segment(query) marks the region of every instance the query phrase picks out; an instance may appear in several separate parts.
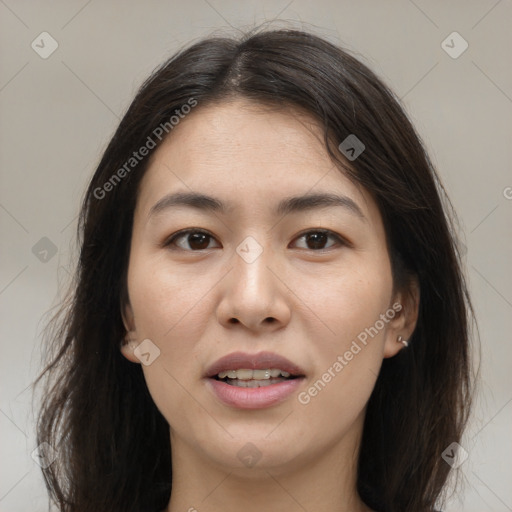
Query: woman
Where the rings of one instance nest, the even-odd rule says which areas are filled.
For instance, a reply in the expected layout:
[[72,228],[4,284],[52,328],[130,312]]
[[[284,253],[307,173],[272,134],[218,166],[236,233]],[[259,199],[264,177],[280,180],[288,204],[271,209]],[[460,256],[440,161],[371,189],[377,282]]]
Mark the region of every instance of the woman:
[[343,50],[314,35],[298,31],[278,30],[250,34],[241,39],[208,38],[169,59],[145,82],[119,125],[87,189],[79,221],[80,259],[68,306],[51,323],[56,327],[48,337],[57,351],[40,377],[48,376],[48,397],[39,414],[38,440],[55,447],[59,456],[43,471],[50,495],[62,511],[180,511],[252,510],[431,511],[439,506],[451,467],[442,453],[460,438],[468,415],[471,395],[469,336],[471,308],[453,234],[448,200],[441,201],[443,190],[419,138],[393,94],[367,67]]

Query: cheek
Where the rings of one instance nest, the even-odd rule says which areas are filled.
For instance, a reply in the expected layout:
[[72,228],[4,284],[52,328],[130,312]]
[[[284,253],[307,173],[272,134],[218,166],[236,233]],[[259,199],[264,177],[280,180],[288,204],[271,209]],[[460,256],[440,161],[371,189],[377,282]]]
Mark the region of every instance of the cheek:
[[391,315],[386,316],[392,291],[391,270],[384,257],[381,261],[368,259],[367,264],[339,270],[329,279],[322,279],[315,292],[308,295],[311,308],[329,329],[330,336],[312,335],[315,340],[314,349],[311,355],[315,363],[315,375],[310,380],[306,394],[301,402],[317,417],[328,415],[338,418],[335,422],[355,419],[365,405],[373,389],[382,362],[387,322],[383,321],[381,315],[388,321],[392,319]]
[[129,272],[128,281],[131,301],[135,317],[137,331],[145,336],[159,341],[165,347],[172,341],[183,338],[183,332],[186,328],[187,338],[191,340],[195,339],[195,334],[200,332],[207,319],[204,314],[204,309],[208,296],[208,292],[215,284],[214,276],[208,274],[198,275],[197,271],[193,273],[172,266],[167,263],[164,254],[160,256],[135,258]]
[[198,342],[202,338],[207,327],[211,309],[208,292],[216,282],[213,276],[205,275],[198,277],[174,270],[171,272],[161,259],[141,256],[133,258],[128,275],[128,284],[131,304],[133,310],[138,340],[149,339],[159,348],[160,354],[151,365],[142,367],[148,388],[155,404],[168,421],[179,417],[179,411],[187,410],[190,416],[202,413],[200,408],[194,412],[195,401],[190,397],[194,392],[190,385],[191,381],[200,378],[201,347]]
[[366,258],[362,258],[355,264],[348,263],[325,275],[321,278],[317,276],[303,277],[303,285],[307,292],[307,304],[330,331],[330,345],[336,345],[340,349],[357,337],[361,332],[373,325],[379,319],[379,315],[385,312],[389,306],[392,290],[391,268],[385,258],[377,259],[368,254]]

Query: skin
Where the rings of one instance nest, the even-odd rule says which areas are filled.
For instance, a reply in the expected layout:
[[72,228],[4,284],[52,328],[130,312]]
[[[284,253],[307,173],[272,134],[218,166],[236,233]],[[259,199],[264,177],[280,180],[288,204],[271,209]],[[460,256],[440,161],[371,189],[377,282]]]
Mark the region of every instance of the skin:
[[[384,357],[394,357],[403,347],[396,337],[410,338],[417,320],[418,288],[394,292],[389,257],[381,215],[371,195],[345,177],[329,158],[321,139],[321,129],[305,116],[288,111],[279,112],[241,99],[197,108],[176,126],[164,144],[156,150],[140,186],[134,220],[128,275],[129,303],[121,311],[131,342],[121,348],[124,357],[141,365],[133,350],[143,339],[150,339],[161,351],[152,364],[142,367],[151,396],[170,425],[174,488],[166,511],[219,511],[304,510],[369,511],[356,492],[356,461],[367,403]],[[279,404],[260,410],[240,410],[223,404],[212,394],[202,377],[212,362],[234,351],[256,352],[272,350],[302,367],[307,375],[298,392],[308,390],[350,347],[358,334],[371,326],[398,301],[404,308],[315,396],[306,404],[300,403],[296,392]],[[310,192],[335,192],[350,197],[364,213],[364,221],[345,208],[335,206],[275,216],[273,207],[283,198]],[[167,193],[194,190],[233,204],[227,215],[182,206],[170,208],[148,219],[150,208]],[[168,248],[162,245],[175,232],[187,228],[200,228],[211,233],[202,247],[185,235]],[[250,264],[238,255],[236,247],[249,235],[262,246],[263,253]],[[329,236],[318,249],[302,235],[304,230],[329,229],[350,242],[344,245]],[[236,455],[247,443],[253,443],[261,457],[254,467],[246,467]]]

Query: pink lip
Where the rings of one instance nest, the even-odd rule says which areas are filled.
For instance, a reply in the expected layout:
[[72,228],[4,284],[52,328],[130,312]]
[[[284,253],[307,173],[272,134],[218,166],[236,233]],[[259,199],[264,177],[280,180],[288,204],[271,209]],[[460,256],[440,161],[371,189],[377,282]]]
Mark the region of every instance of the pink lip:
[[290,380],[283,381],[283,382],[257,388],[244,388],[235,386],[210,378],[206,379],[206,383],[218,398],[227,405],[243,409],[260,409],[272,406],[283,401],[297,389],[303,381],[305,377],[301,377]]
[[[241,352],[235,352],[221,358],[211,365],[206,372],[206,383],[215,395],[219,399],[227,405],[244,409],[259,409],[271,406],[282,402],[300,386],[304,379],[304,370],[284,357],[270,352],[262,352],[255,354],[249,354]],[[298,377],[293,379],[257,388],[244,388],[231,385],[213,378],[220,371],[242,369],[271,369],[274,368],[280,369]]]

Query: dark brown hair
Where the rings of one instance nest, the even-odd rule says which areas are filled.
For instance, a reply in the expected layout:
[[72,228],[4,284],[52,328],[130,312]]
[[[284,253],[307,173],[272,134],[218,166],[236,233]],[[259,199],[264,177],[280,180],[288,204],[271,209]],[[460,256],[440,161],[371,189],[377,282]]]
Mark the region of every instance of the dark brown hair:
[[[408,349],[385,361],[368,404],[358,465],[358,491],[365,504],[380,512],[431,512],[440,502],[450,469],[441,457],[444,448],[461,438],[471,400],[470,336],[472,309],[461,267],[453,223],[455,215],[421,141],[393,93],[374,73],[348,52],[313,34],[292,30],[262,30],[238,38],[220,37],[205,39],[179,52],[157,69],[141,87],[109,143],[85,193],[78,225],[79,261],[68,298],[49,324],[46,367],[36,382],[46,376],[46,396],[40,411],[37,432],[38,443],[47,442],[58,450],[58,459],[43,472],[51,499],[65,512],[158,512],[167,506],[171,491],[171,459],[168,423],[157,409],[147,389],[140,365],[128,362],[120,353],[119,344],[125,335],[120,309],[127,299],[126,280],[134,211],[140,182],[150,159],[146,157],[108,188],[108,194],[98,193],[111,178],[152,135],[191,99],[197,102],[196,112],[207,104],[240,98],[293,111],[306,111],[325,131],[325,148],[342,171],[374,196],[385,224],[395,286],[406,286],[408,277],[417,276],[421,292],[418,321]],[[353,133],[366,148],[350,165],[336,147]]]

